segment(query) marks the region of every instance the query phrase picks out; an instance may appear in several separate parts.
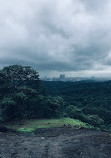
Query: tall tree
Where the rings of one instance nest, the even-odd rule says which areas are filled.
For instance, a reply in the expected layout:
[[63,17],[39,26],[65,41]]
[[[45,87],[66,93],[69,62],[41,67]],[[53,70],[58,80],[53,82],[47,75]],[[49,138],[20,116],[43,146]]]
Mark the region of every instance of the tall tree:
[[[1,70],[0,73],[0,79],[1,83],[3,82],[5,86],[5,87],[10,86],[14,87],[15,85],[15,87],[27,85],[28,86],[35,89],[41,93],[43,93],[44,89],[44,87],[42,83],[39,79],[39,75],[38,72],[33,69],[29,66],[13,65],[6,67]],[[5,84],[9,83],[8,84],[8,85]]]
[[34,70],[29,66],[14,65],[10,66],[9,66],[2,69],[1,72],[3,72],[7,78],[9,78],[11,80],[39,80],[39,77],[38,72],[37,72]]

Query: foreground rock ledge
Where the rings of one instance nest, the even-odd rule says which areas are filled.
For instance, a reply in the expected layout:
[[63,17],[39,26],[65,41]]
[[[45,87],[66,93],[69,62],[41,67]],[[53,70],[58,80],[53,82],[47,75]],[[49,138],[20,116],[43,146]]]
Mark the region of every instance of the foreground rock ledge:
[[13,133],[0,133],[0,158],[110,158],[111,156],[111,133],[109,132],[94,131],[85,129],[65,128],[67,127],[63,128],[43,129],[38,129],[35,133],[34,135],[19,134]]

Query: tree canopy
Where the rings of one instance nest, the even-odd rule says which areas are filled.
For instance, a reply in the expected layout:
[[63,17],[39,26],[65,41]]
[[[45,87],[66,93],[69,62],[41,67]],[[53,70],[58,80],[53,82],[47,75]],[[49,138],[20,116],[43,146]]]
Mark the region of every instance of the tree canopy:
[[1,74],[2,73],[8,78],[6,79],[15,80],[39,80],[39,77],[38,72],[37,72],[34,70],[29,66],[14,65],[6,67],[5,67],[1,70]]
[[29,118],[48,118],[57,117],[58,115],[58,110],[62,105],[63,107],[63,101],[61,97],[57,97],[45,96],[44,93],[44,86],[42,82],[40,81],[38,73],[30,67],[28,66],[14,65],[3,68],[0,72],[0,119],[3,121],[18,119]]

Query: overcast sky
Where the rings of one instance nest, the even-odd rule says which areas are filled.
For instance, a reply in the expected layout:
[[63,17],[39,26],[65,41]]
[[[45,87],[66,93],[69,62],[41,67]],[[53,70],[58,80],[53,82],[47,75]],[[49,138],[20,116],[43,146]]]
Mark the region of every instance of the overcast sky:
[[111,76],[111,0],[47,0],[0,0],[0,67],[14,64],[29,65],[39,71],[40,76],[57,76],[62,73],[66,74],[68,76]]

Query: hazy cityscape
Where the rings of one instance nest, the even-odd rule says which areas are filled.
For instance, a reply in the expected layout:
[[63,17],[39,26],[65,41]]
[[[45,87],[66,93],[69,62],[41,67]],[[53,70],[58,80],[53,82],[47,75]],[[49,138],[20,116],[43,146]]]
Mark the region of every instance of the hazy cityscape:
[[57,81],[68,82],[72,82],[85,81],[106,81],[111,80],[111,78],[109,77],[97,77],[93,76],[89,77],[68,77],[64,75],[66,74],[60,74],[60,76],[58,77],[49,77],[45,76],[44,78],[41,78],[41,80],[46,81]]

